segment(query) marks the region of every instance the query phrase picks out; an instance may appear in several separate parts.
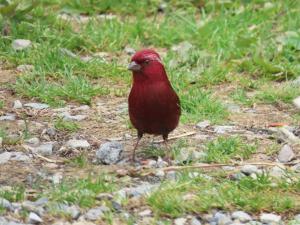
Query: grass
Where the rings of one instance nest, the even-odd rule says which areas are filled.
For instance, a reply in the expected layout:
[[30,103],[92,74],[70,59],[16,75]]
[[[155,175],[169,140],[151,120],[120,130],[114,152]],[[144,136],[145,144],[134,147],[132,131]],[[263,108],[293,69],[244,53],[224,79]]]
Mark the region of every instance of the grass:
[[[153,193],[148,197],[147,201],[150,206],[158,216],[162,216],[179,217],[185,214],[206,212],[212,209],[237,210],[241,210],[254,213],[264,211],[270,212],[285,213],[296,212],[300,210],[299,199],[299,180],[291,183],[287,183],[283,181],[276,186],[272,185],[272,180],[265,174],[259,175],[256,180],[250,177],[246,177],[238,181],[232,181],[226,178],[215,178],[211,180],[205,179],[201,177],[196,177],[192,178],[186,173],[182,173],[179,179],[175,182],[166,182],[161,185],[160,189]],[[181,204],[188,195],[189,197],[189,204]]]
[[69,132],[75,132],[79,130],[80,128],[78,123],[71,121],[66,121],[62,119],[57,119],[54,123],[55,130],[56,129],[60,131]]
[[4,190],[0,189],[0,198],[3,198],[11,202],[16,202],[23,201],[25,198],[26,197],[25,192],[25,188],[21,186],[17,186],[19,187],[14,187],[10,190]]
[[231,161],[229,160],[238,159],[242,159],[240,160],[248,159],[251,155],[253,153],[257,150],[255,144],[248,144],[239,137],[218,137],[217,139],[207,143],[206,146],[206,156],[205,161],[209,162],[224,163]]
[[66,203],[78,205],[84,208],[92,207],[96,202],[96,198],[97,194],[105,192],[111,192],[115,189],[115,185],[114,185],[112,180],[107,180],[104,174],[94,180],[90,177],[83,179],[77,179],[67,180],[63,182],[57,186],[55,186],[49,190],[47,190],[47,195],[51,201],[61,203]]
[[0,100],[0,109],[3,109],[4,107],[4,103],[5,105],[4,101]]

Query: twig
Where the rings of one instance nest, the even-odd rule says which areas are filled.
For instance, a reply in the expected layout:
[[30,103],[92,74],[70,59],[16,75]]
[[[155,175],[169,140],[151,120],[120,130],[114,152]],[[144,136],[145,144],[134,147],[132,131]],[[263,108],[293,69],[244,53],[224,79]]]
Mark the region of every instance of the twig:
[[63,163],[63,161],[53,160],[43,156],[37,153],[32,153],[39,158],[40,158],[48,162],[53,163]]
[[[190,132],[174,136],[169,137],[168,140],[171,140],[179,138],[189,136],[191,136],[197,133],[195,131],[191,131],[193,132]],[[154,141],[154,143],[161,143],[164,141],[162,140],[157,140],[159,141]]]

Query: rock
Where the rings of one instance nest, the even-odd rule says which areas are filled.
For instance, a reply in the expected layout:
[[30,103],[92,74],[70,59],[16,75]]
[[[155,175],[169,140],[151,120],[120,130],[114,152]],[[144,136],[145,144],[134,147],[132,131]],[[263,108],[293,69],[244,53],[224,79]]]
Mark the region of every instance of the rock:
[[31,211],[28,217],[28,222],[34,224],[42,223],[43,221],[38,215],[32,212]]
[[232,218],[235,220],[236,219],[240,221],[241,222],[247,222],[252,220],[252,217],[250,215],[243,211],[236,211],[232,213]]
[[130,189],[126,190],[128,196],[131,197],[138,197],[149,194],[153,191],[159,186],[155,184],[144,183],[138,186],[133,188],[128,188]]
[[48,156],[52,155],[53,151],[53,144],[51,143],[45,143],[43,144],[42,144],[36,148],[35,149],[36,152],[44,156]]
[[76,220],[80,217],[81,213],[79,207],[75,206],[76,205],[69,206],[65,205],[64,209],[63,207],[65,213],[66,213],[72,217],[72,219]]
[[113,195],[112,195],[108,193],[101,193],[97,195],[96,198],[96,199],[100,201],[105,200],[112,200],[113,199]]
[[294,105],[299,109],[300,109],[300,96],[296,98],[293,100]]
[[27,103],[23,105],[26,107],[28,107],[33,109],[40,110],[49,108],[49,105],[42,103]]
[[197,128],[202,129],[206,128],[206,127],[210,126],[210,121],[208,120],[204,120],[204,121],[197,123],[196,126]]
[[151,216],[152,212],[150,209],[146,209],[146,210],[140,212],[137,214],[141,217]]
[[206,157],[206,153],[197,151],[193,148],[182,148],[179,153],[176,157],[176,163],[178,164],[184,162],[194,161],[205,158]]
[[82,140],[84,139],[79,140],[73,139],[68,141],[67,140],[66,145],[67,147],[77,149],[79,148],[86,149],[90,148],[90,145],[87,140]]
[[17,40],[13,40],[12,44],[12,48],[17,51],[26,49],[27,48],[31,46],[31,42],[30,40],[20,39],[15,39]]
[[36,213],[36,214],[41,216],[42,214],[43,216],[45,209],[44,211],[43,205],[39,205],[34,202],[30,201],[24,201],[21,205],[23,209],[26,209],[28,211]]
[[15,114],[11,114],[9,113],[3,116],[0,116],[0,121],[14,121],[16,118]]
[[13,106],[14,109],[19,109],[23,107],[23,106],[20,100],[15,100]]
[[292,160],[295,156],[295,154],[292,149],[288,144],[285,144],[281,149],[278,156],[278,160],[282,163],[286,163]]
[[161,13],[165,12],[165,10],[166,10],[168,6],[166,2],[163,2],[159,4],[158,8],[158,12],[162,12]]
[[228,132],[232,132],[233,131],[235,127],[233,126],[215,126],[214,128],[214,132],[219,134],[223,134]]
[[124,52],[125,50],[125,53],[131,56],[135,54],[136,50],[135,52],[135,49],[129,47],[125,47]]
[[245,165],[241,168],[241,172],[247,175],[249,175],[253,173],[258,173],[258,169],[257,166],[253,165]]
[[122,144],[116,141],[111,141],[113,142],[107,142],[101,145],[99,149],[96,151],[96,155],[97,161],[101,163],[110,165],[111,164],[116,164],[120,159],[121,154],[124,148]]
[[225,104],[225,106],[229,112],[236,113],[240,113],[241,111],[241,109],[239,105],[231,103],[227,103],[229,104]]
[[48,128],[45,130],[45,133],[49,135],[50,137],[54,137],[56,134],[56,129],[52,127]]
[[11,153],[9,152],[4,152],[0,154],[0,165],[3,164],[7,163],[10,159],[11,157]]
[[174,225],[185,225],[187,221],[187,219],[185,218],[178,218],[174,220]]
[[281,166],[275,166],[270,170],[269,175],[275,178],[281,178],[285,176],[285,167],[283,166],[279,167]]
[[122,210],[122,205],[116,201],[112,201],[111,204],[112,202],[112,208],[117,212],[121,212]]
[[159,168],[163,168],[168,166],[168,163],[165,161],[160,157],[159,156],[156,163],[156,167]]
[[162,178],[165,176],[165,172],[162,170],[158,170],[155,172],[155,176]]
[[23,64],[25,65],[19,65],[17,68],[18,71],[23,72],[29,72],[33,70],[34,68],[34,66],[33,65],[29,65]]
[[[291,167],[291,171],[292,170],[296,172],[300,172],[300,163],[297,164]],[[1,158],[0,160],[0,165],[1,163]]]
[[25,144],[26,143],[33,146],[37,146],[41,143],[40,142],[39,138],[35,137],[25,140]]
[[101,219],[104,215],[104,211],[105,212],[109,210],[108,208],[104,206],[100,206],[100,207],[90,209],[85,215],[85,217],[87,220],[94,221]]
[[11,157],[10,160],[15,161],[21,161],[25,162],[26,161],[30,161],[30,157],[25,154],[26,153],[20,152],[9,152],[11,153]]
[[246,175],[243,173],[236,173],[234,174],[233,174],[229,177],[233,180],[239,180],[243,179]]
[[73,225],[95,225],[95,223],[90,222],[83,220],[82,221],[78,221],[71,224]]
[[300,223],[300,214],[296,214],[298,215],[295,215],[294,220],[296,220],[298,222],[299,221]]
[[279,224],[281,221],[281,216],[275,214],[269,213],[262,213],[260,216],[260,220],[262,223],[269,224]]
[[0,207],[4,208],[4,209],[12,211],[13,209],[12,205],[9,201],[4,198],[1,198],[0,196]]
[[229,215],[219,212],[218,212],[214,215],[213,220],[214,221],[215,221],[217,225],[224,225],[231,224],[232,222],[231,217]]
[[42,197],[40,198],[33,203],[37,206],[44,207],[49,201],[49,199],[45,197]]
[[200,220],[196,217],[192,217],[190,221],[190,225],[201,225],[201,224]]
[[63,120],[68,121],[81,121],[87,118],[87,115],[72,115],[68,112],[62,112],[59,116],[63,118]]
[[86,105],[81,105],[81,106],[74,108],[73,111],[85,111],[90,110],[90,106]]

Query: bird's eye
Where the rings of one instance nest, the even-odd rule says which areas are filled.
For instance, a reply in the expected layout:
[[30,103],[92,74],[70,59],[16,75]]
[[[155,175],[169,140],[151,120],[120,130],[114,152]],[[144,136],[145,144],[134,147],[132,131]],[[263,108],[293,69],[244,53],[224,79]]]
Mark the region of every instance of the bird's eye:
[[150,60],[146,60],[145,59],[144,64],[148,65],[150,62]]

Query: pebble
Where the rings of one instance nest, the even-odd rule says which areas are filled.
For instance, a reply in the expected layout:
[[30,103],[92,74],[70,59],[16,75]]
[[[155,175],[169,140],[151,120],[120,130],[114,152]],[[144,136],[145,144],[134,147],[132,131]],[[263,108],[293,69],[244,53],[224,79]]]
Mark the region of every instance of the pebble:
[[231,224],[232,222],[231,217],[229,215],[219,212],[217,212],[214,216],[214,220],[217,224],[218,225],[224,225]]
[[187,219],[185,218],[178,218],[174,220],[174,225],[185,225],[187,221]]
[[12,205],[9,201],[4,198],[1,198],[0,196],[0,206],[5,209],[10,210],[12,211],[13,209]]
[[128,196],[133,197],[138,197],[149,194],[153,191],[159,186],[155,184],[143,183],[142,184],[138,186],[133,188],[128,188],[130,189],[126,190]]
[[98,162],[109,165],[112,164],[116,164],[120,159],[121,154],[124,148],[122,144],[121,143],[116,141],[111,141],[113,142],[107,142],[101,145],[97,151],[96,152],[96,157]]
[[275,214],[269,213],[264,213],[260,215],[260,220],[262,223],[271,224],[279,224],[281,221],[281,216]]
[[33,70],[34,68],[34,66],[32,65],[23,64],[23,65],[16,66],[18,67],[16,69],[21,72],[28,72]]
[[[291,167],[291,171],[292,170],[296,172],[300,172],[300,163],[297,164]],[[0,162],[0,164],[1,164],[1,163]]]
[[78,207],[74,205],[70,206],[66,205],[64,205],[63,209],[65,213],[66,213],[72,217],[72,219],[76,220],[80,217],[81,213],[79,207]]
[[257,166],[253,165],[245,165],[241,168],[241,172],[247,175],[249,175],[253,173],[258,173],[258,169]]
[[0,165],[3,164],[7,163],[10,159],[11,157],[11,153],[9,152],[4,152],[0,154]]
[[9,113],[3,116],[0,116],[0,121],[14,121],[16,118],[15,114],[11,114]]
[[40,110],[49,108],[49,105],[42,103],[27,103],[23,105],[26,107],[28,107],[33,109]]
[[55,136],[56,134],[56,129],[52,127],[50,127],[46,129],[45,132],[47,134],[51,137]]
[[282,167],[278,166],[274,166],[274,168],[273,166],[269,173],[269,175],[275,178],[281,178],[285,176],[285,168],[283,165]]
[[125,47],[124,52],[125,50],[125,53],[131,56],[135,54],[136,51],[134,51],[136,50],[130,47]]
[[190,225],[201,225],[200,219],[199,221],[197,217],[192,217],[190,221]]
[[23,209],[27,209],[25,210],[33,212],[39,215],[43,215],[44,211],[45,211],[44,208],[34,202],[30,201],[23,201],[21,205]]
[[247,222],[252,220],[252,217],[247,213],[243,211],[236,211],[232,213],[232,217],[233,219],[237,219],[241,222]]
[[233,126],[215,126],[214,128],[214,132],[218,134],[223,134],[228,132],[232,132],[233,131],[235,127]]
[[23,107],[23,106],[20,100],[15,100],[13,106],[14,109],[19,109]]
[[73,111],[86,111],[90,109],[90,106],[86,105],[81,105],[81,106],[74,108]]
[[139,212],[138,215],[142,217],[151,216],[152,212],[150,209],[146,209],[146,210]]
[[63,120],[68,121],[81,121],[87,118],[87,115],[72,115],[68,112],[62,112],[59,116],[63,118]]
[[100,206],[100,207],[90,209],[85,215],[85,217],[87,220],[94,221],[101,219],[103,217],[104,213],[105,212],[109,210],[108,208],[104,206]]
[[53,144],[51,143],[44,143],[42,144],[36,148],[35,149],[36,152],[44,156],[48,156],[52,155],[53,151]]
[[41,143],[40,142],[39,138],[35,137],[25,140],[25,144],[26,143],[33,146],[37,146]]
[[100,201],[103,200],[112,200],[113,199],[113,195],[112,195],[108,193],[101,193],[97,195],[96,198],[96,199]]
[[116,201],[112,201],[111,204],[112,202],[112,208],[117,212],[121,212],[122,210],[122,205]]
[[90,145],[87,140],[82,139],[80,140],[72,139],[66,142],[66,146],[72,148],[77,149],[79,148],[86,149],[90,148]]
[[13,40],[12,44],[12,48],[17,51],[19,50],[23,50],[31,46],[31,42],[30,40],[22,39],[15,39],[17,40]]
[[28,217],[28,222],[34,224],[42,223],[43,221],[41,217],[36,214],[32,212],[31,211]]
[[278,160],[282,163],[286,163],[289,162],[295,157],[295,153],[294,153],[292,148],[287,144],[285,144],[281,149],[278,156]]
[[210,121],[209,120],[205,120],[203,121],[202,121],[196,124],[196,127],[200,129],[204,129],[208,127],[209,125],[210,127]]

